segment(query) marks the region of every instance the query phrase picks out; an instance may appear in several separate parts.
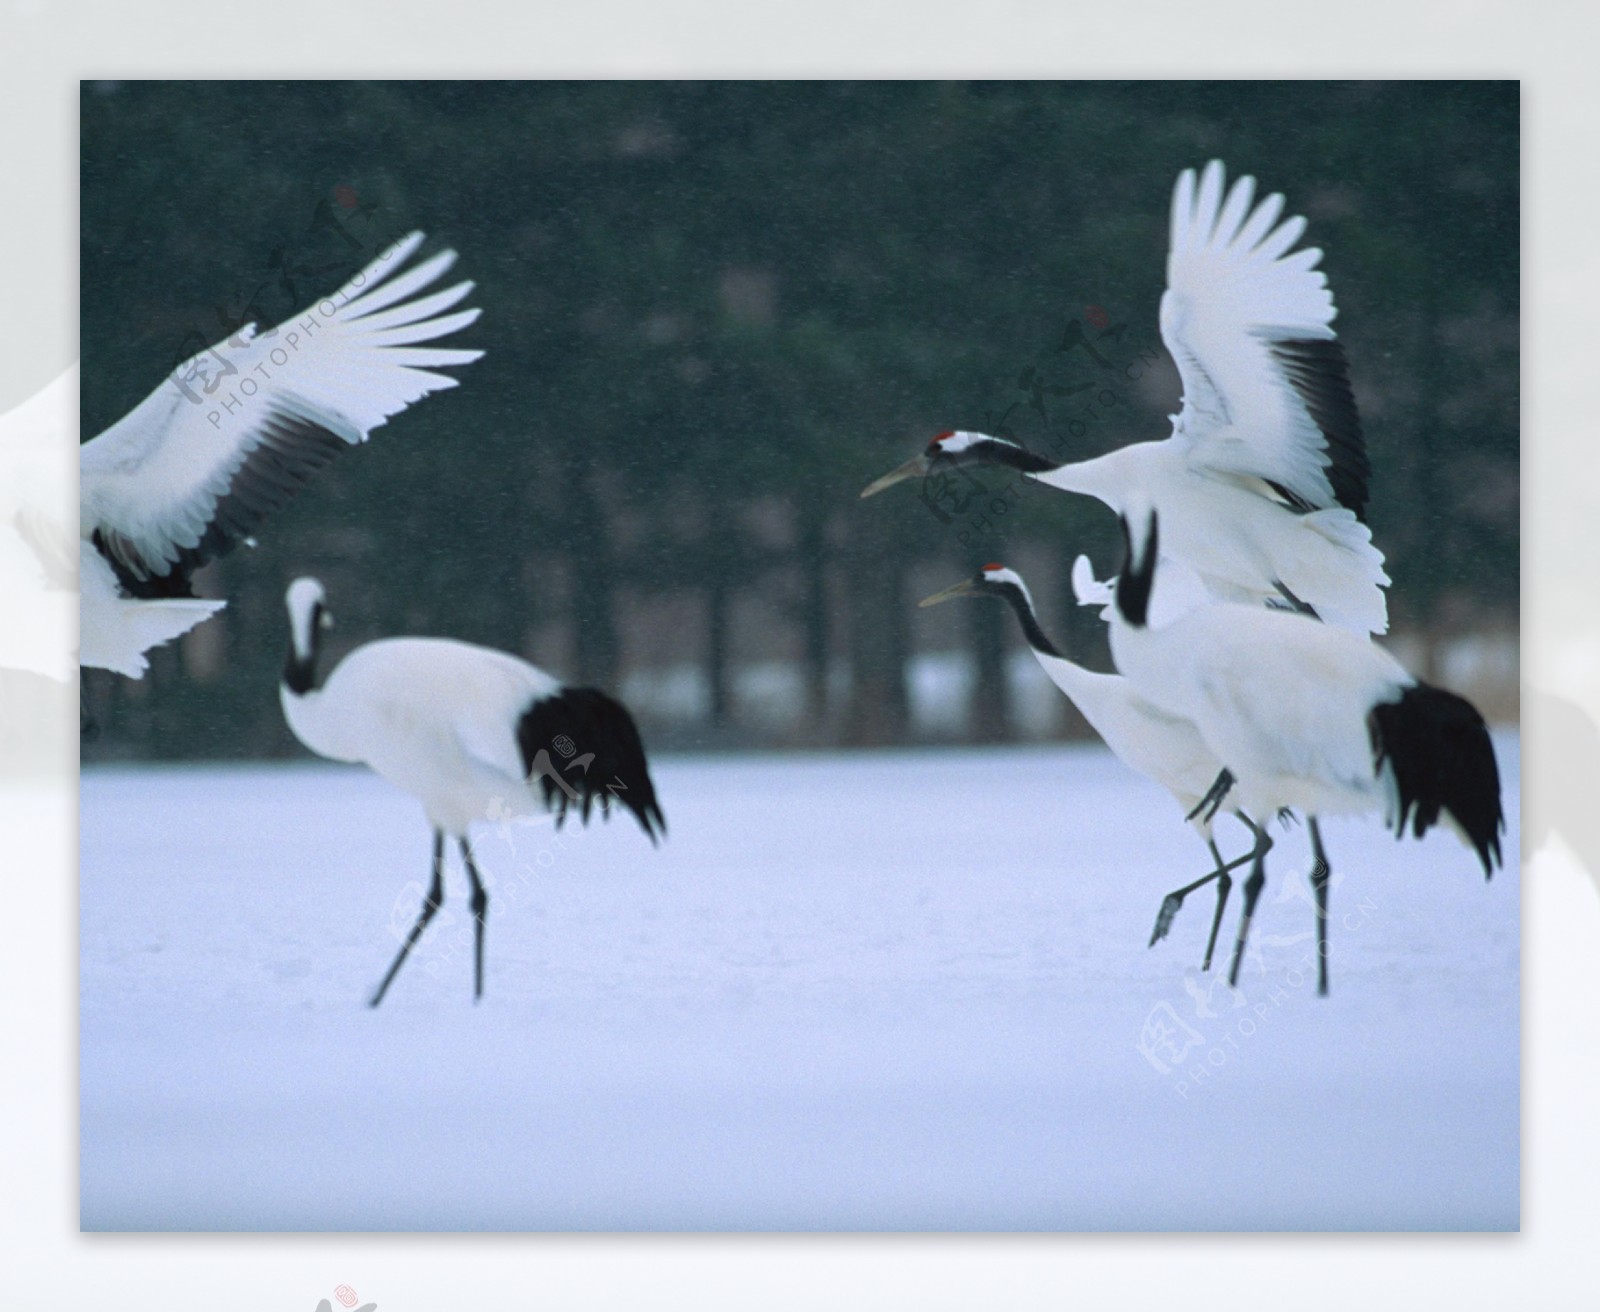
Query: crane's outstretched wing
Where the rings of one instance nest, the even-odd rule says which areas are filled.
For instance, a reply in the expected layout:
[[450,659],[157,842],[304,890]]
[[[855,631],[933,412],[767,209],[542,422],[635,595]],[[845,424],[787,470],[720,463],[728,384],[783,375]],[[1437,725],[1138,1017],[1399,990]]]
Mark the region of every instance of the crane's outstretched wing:
[[1305,219],[1295,216],[1278,223],[1284,197],[1274,193],[1252,209],[1255,179],[1241,176],[1224,196],[1224,169],[1212,160],[1197,181],[1193,169],[1181,173],[1173,195],[1167,289],[1160,308],[1160,331],[1182,377],[1183,403],[1173,438],[1190,444],[1190,461],[1221,473],[1264,480],[1290,505],[1303,511],[1344,506],[1361,518],[1367,501],[1370,467],[1342,350],[1330,325],[1336,312],[1316,247],[1290,251],[1305,230]]
[[456,386],[458,379],[432,370],[476,361],[482,351],[421,346],[470,325],[481,312],[476,308],[446,313],[474,288],[469,280],[427,295],[417,295],[452,267],[455,252],[443,251],[401,274],[401,267],[424,239],[419,231],[393,245],[338,291],[264,334],[253,325],[191,358],[128,415],[81,448],[81,531],[110,561],[131,596],[188,596],[190,572],[244,540],[341,450],[366,440],[371,430],[430,392]]

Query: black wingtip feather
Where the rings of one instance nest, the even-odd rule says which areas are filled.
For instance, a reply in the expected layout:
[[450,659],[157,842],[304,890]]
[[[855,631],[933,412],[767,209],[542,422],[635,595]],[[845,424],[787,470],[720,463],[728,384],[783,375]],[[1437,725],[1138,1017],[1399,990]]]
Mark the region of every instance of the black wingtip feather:
[[555,813],[558,827],[574,804],[585,824],[598,800],[602,817],[609,818],[612,801],[629,809],[654,844],[667,829],[649,773],[642,741],[632,716],[621,703],[595,688],[563,688],[557,693],[532,703],[517,725],[517,737],[524,767],[531,779],[537,773],[546,805]]
[[1371,472],[1364,436],[1349,380],[1348,365],[1341,344],[1335,339],[1279,339],[1269,342],[1270,351],[1326,440],[1329,462],[1327,476],[1337,503],[1352,510],[1358,519],[1365,519]]
[[1446,811],[1474,846],[1487,878],[1502,862],[1500,835],[1504,828],[1499,774],[1486,724],[1478,710],[1458,694],[1419,683],[1403,691],[1398,700],[1374,706],[1368,721],[1376,769],[1390,764],[1400,800],[1394,827],[1397,837],[1404,836],[1409,821],[1412,835],[1420,838]]
[[196,569],[225,554],[253,535],[266,519],[282,510],[349,443],[322,425],[278,408],[266,413],[260,425],[260,439],[232,475],[227,489],[218,500],[203,534],[195,546],[178,549],[175,561],[148,561],[123,535],[95,530],[92,542],[112,566],[126,594],[142,599],[191,597],[190,577]]

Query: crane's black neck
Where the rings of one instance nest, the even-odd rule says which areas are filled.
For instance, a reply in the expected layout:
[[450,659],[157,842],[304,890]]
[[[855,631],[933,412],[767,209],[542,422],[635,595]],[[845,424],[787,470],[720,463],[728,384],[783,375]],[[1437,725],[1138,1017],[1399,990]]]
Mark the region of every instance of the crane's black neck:
[[1125,515],[1119,517],[1124,538],[1126,557],[1115,586],[1115,604],[1123,619],[1132,627],[1141,628],[1147,625],[1155,565],[1158,549],[1158,534],[1156,516],[1151,512],[1149,531],[1142,556],[1133,540],[1132,531]]
[[980,465],[999,466],[1014,469],[1024,473],[1043,473],[1059,468],[1063,463],[1031,452],[1012,442],[986,437],[972,442],[962,450],[950,453],[942,452],[936,460],[944,459],[957,466]]
[[995,591],[1006,600],[1016,614],[1027,641],[1037,652],[1060,659],[1067,659],[1065,653],[1058,649],[1042,629],[1026,592],[1017,584],[1007,582]]
[[292,622],[287,657],[283,673],[283,682],[290,692],[298,696],[303,696],[314,690],[316,668],[320,644],[319,636],[321,627],[323,606],[317,602],[312,608],[309,618],[307,638],[308,650],[302,651]]

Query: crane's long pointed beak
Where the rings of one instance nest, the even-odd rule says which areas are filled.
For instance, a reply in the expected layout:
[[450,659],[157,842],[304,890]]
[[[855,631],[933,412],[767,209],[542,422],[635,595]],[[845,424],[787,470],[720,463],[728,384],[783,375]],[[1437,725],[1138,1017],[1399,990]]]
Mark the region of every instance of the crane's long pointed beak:
[[968,579],[957,583],[918,602],[920,608],[924,608],[941,603],[956,597],[970,595],[977,591],[972,580]]
[[929,460],[925,454],[921,454],[868,485],[860,494],[861,500],[870,497],[899,482],[926,474],[929,468]]

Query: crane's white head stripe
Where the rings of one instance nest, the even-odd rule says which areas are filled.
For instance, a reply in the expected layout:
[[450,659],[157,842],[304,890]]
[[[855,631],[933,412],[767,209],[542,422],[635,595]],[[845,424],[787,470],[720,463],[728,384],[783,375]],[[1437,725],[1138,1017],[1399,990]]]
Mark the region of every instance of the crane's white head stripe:
[[948,431],[937,436],[930,445],[941,453],[947,455],[954,455],[966,451],[977,442],[989,440],[984,435],[967,431]]

